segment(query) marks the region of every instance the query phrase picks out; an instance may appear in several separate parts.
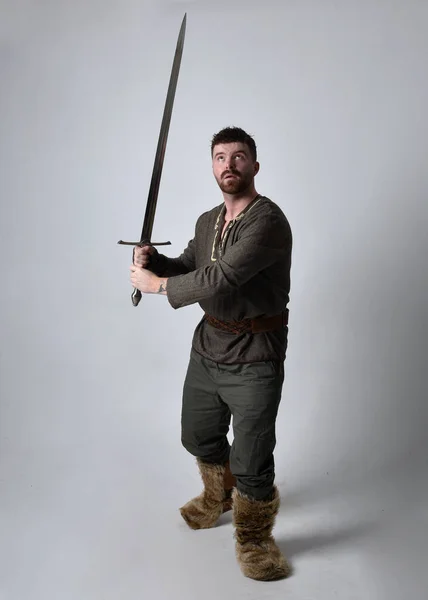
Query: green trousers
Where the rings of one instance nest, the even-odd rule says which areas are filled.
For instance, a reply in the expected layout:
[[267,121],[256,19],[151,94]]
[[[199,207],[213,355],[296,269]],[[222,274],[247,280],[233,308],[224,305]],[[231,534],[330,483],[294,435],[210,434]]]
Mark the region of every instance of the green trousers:
[[[183,446],[193,455],[207,462],[222,464],[229,460],[232,473],[237,478],[237,489],[259,501],[271,495],[275,478],[273,453],[276,443],[275,426],[284,378],[284,363],[271,361],[230,365],[217,363],[203,357],[192,350],[184,384],[181,423],[182,428],[181,439]],[[233,442],[231,447],[227,438],[231,420],[233,428]]]

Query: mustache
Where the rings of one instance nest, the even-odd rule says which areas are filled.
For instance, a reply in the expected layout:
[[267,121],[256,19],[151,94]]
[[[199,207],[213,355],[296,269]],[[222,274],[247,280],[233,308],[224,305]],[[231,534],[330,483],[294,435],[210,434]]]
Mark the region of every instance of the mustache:
[[237,177],[239,177],[240,176],[238,172],[234,171],[228,171],[223,173],[222,178],[223,179],[229,175],[233,175]]

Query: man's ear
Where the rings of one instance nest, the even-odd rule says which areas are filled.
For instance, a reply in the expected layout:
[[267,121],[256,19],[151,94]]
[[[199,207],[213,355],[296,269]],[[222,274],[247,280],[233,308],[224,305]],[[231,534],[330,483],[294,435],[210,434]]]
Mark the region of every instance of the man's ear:
[[254,175],[258,175],[256,174],[258,173],[260,169],[260,165],[258,161],[257,160],[254,164]]

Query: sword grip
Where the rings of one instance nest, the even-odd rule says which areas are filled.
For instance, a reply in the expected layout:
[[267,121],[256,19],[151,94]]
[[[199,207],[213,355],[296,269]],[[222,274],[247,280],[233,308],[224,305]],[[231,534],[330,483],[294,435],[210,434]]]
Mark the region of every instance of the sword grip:
[[[137,307],[142,297],[142,295],[141,291],[136,288],[134,288],[132,293],[131,296],[132,303],[134,307]],[[140,243],[141,244],[134,244],[137,245],[150,245],[150,241],[142,239]],[[134,263],[135,248],[133,249],[132,258],[132,262]]]
[[[154,243],[148,240],[142,239],[138,242],[128,242],[121,240],[118,241],[118,244],[127,245],[139,246],[141,247],[145,245],[157,246],[166,245],[170,245],[171,243],[170,241],[166,242],[160,242]],[[142,297],[142,293],[138,289],[134,288],[131,297],[132,303],[134,307],[137,307]],[[134,262],[134,258],[135,248],[133,252],[132,262]]]

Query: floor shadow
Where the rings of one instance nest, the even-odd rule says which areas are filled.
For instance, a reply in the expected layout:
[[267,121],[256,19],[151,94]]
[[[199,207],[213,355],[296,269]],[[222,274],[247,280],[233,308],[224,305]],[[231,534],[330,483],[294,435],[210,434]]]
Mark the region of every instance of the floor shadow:
[[400,457],[396,457],[394,461],[368,473],[350,474],[338,472],[325,477],[320,477],[303,483],[298,487],[290,488],[284,480],[278,482],[281,496],[281,512],[305,507],[327,501],[333,501],[338,498],[347,499],[357,507],[361,496],[370,495],[374,498],[379,498],[383,495],[390,502],[410,504],[418,501],[421,497],[427,497],[428,491],[428,461],[425,454],[417,448]]
[[368,521],[330,532],[316,533],[309,536],[284,539],[276,538],[277,544],[283,553],[290,559],[299,555],[337,546],[344,544],[349,546],[350,543],[360,538],[373,535],[377,527],[376,521]]

